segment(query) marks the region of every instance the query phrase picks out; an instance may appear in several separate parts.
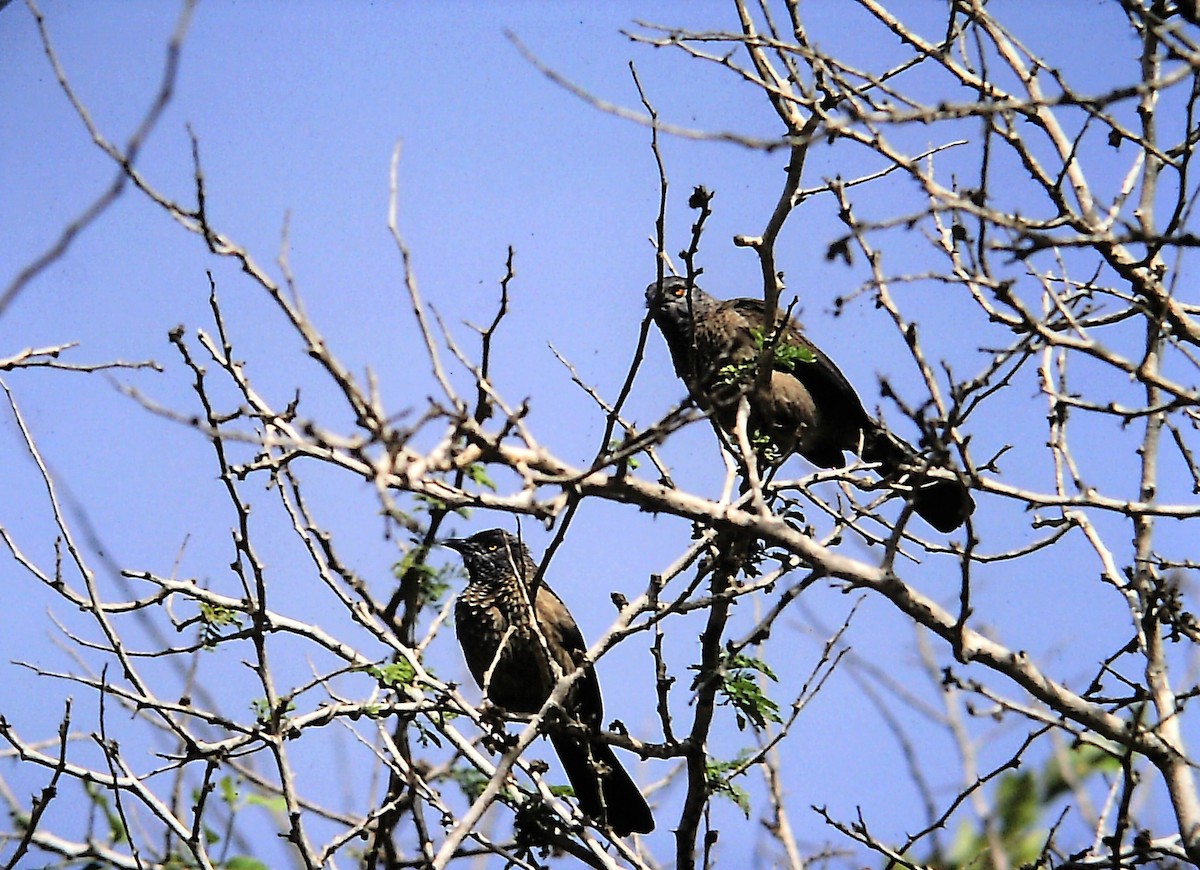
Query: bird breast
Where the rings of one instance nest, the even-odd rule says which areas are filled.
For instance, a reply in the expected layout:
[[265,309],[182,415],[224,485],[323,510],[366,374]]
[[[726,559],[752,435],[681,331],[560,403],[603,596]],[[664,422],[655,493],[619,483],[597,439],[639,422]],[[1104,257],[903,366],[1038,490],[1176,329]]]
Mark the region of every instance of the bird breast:
[[470,636],[473,642],[462,646],[470,673],[491,702],[512,712],[533,713],[540,709],[555,682],[542,641],[529,618],[528,604],[518,596],[501,597],[479,589],[474,593],[469,586],[461,595],[456,607],[456,626],[460,636]]

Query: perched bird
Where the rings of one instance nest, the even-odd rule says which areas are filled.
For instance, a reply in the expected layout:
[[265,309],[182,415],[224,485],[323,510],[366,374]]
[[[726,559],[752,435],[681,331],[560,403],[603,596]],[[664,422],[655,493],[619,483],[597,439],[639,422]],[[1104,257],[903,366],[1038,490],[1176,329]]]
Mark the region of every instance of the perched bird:
[[[455,614],[457,633],[469,670],[491,702],[511,712],[531,714],[540,710],[561,676],[574,672],[583,661],[587,646],[577,624],[561,600],[544,582],[531,589],[537,569],[526,546],[503,529],[490,529],[464,539],[447,539],[440,543],[460,553],[470,580],[458,598]],[[584,813],[595,821],[608,824],[616,834],[649,833],[655,823],[645,799],[608,744],[599,739],[603,713],[600,687],[591,664],[575,682],[563,707],[587,732],[564,728],[552,730],[549,736]]]
[[[822,469],[845,466],[845,450],[859,455],[864,461],[879,464],[881,477],[904,487],[916,513],[943,533],[959,528],[975,507],[966,486],[957,479],[930,475],[917,450],[886,430],[866,413],[856,392],[837,366],[802,334],[797,324],[783,313],[776,314],[776,330],[767,330],[763,301],[749,298],[718,300],[680,277],[670,276],[649,285],[645,295],[654,320],[665,337],[676,371],[697,403],[727,432],[734,432],[739,399],[745,394],[749,408],[748,433],[759,445],[769,448],[768,458],[778,463],[794,451]],[[760,355],[769,341],[770,377],[757,378]]]

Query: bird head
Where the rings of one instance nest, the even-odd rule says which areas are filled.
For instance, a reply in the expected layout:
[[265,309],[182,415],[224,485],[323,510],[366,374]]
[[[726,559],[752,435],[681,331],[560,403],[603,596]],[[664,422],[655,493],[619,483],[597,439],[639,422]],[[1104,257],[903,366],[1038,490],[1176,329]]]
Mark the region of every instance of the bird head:
[[532,560],[528,548],[515,537],[503,529],[495,528],[479,532],[467,538],[453,538],[440,541],[441,545],[456,551],[461,555],[468,573],[473,579],[493,573],[499,569],[510,570],[521,567]]
[[661,282],[661,289],[658,281],[652,282],[646,289],[646,302],[659,326],[677,329],[686,327],[692,323],[697,312],[714,303],[714,299],[693,283],[689,290],[687,279],[677,276],[665,276]]
[[663,308],[668,307],[676,300],[686,300],[687,280],[678,276],[664,276],[661,281],[661,292],[659,292],[660,282],[656,280],[648,285],[645,292],[646,304],[648,308]]

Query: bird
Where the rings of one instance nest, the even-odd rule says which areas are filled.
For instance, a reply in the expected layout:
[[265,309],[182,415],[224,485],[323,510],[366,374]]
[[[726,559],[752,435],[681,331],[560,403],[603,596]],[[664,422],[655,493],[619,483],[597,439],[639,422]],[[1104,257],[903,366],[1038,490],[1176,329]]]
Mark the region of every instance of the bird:
[[440,542],[461,555],[469,581],[456,602],[455,621],[458,638],[470,673],[492,703],[512,713],[534,714],[542,708],[560,678],[585,665],[562,707],[581,727],[551,729],[549,736],[585,816],[609,826],[619,836],[653,831],[652,813],[641,792],[609,746],[600,738],[603,710],[600,686],[592,664],[583,665],[587,647],[578,625],[560,598],[543,581],[533,586],[538,568],[524,543],[501,528],[480,531],[467,538],[451,538]]
[[[780,463],[794,452],[820,468],[844,468],[847,451],[879,466],[879,473],[886,480],[899,485],[916,513],[941,533],[949,533],[961,526],[976,507],[965,484],[956,477],[933,475],[917,450],[869,416],[854,388],[832,360],[804,336],[798,324],[785,313],[777,313],[773,331],[764,329],[767,320],[763,300],[748,298],[716,299],[687,279],[669,275],[648,285],[645,297],[653,319],[666,341],[675,369],[698,405],[726,432],[734,433],[739,402],[744,394],[749,407],[748,436],[769,450],[760,451],[772,465]],[[768,377],[756,377],[765,342],[770,342],[771,370]]]

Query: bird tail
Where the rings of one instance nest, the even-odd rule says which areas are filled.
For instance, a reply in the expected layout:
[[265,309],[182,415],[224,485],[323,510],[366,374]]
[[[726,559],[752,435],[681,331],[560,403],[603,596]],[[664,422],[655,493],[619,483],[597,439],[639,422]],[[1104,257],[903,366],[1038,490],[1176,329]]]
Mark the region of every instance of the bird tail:
[[609,745],[599,740],[590,740],[568,733],[555,733],[550,738],[562,764],[583,812],[592,819],[607,823],[618,836],[626,836],[632,832],[649,833],[654,827],[653,817],[644,797]]
[[881,427],[876,426],[864,433],[862,456],[864,461],[880,464],[881,475],[887,480],[906,486],[909,490],[907,496],[915,512],[940,532],[948,533],[959,527],[974,510],[975,505],[966,486],[958,479],[931,474],[926,463],[911,445]]

